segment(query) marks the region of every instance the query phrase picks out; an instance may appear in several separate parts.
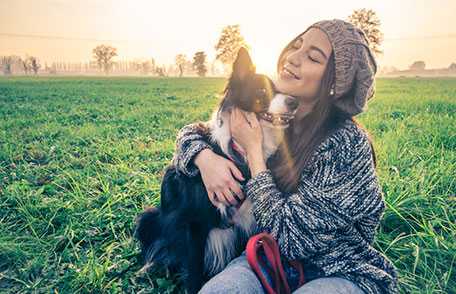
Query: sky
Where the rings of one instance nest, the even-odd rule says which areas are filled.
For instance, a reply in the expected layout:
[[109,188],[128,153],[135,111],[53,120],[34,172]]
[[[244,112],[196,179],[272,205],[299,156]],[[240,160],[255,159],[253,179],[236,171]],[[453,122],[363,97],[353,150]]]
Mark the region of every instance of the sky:
[[[175,55],[182,53],[191,58],[196,51],[205,51],[211,61],[215,55],[215,46],[223,27],[239,23],[243,37],[251,48],[251,53],[258,72],[273,73],[279,53],[288,42],[316,21],[335,18],[346,19],[356,9],[365,8],[374,10],[380,19],[385,39],[381,47],[385,53],[377,58],[380,66],[394,66],[400,69],[406,69],[415,61],[424,59],[427,68],[445,68],[456,61],[456,0],[388,0],[376,1],[360,0],[328,1],[324,0],[312,1],[299,0],[261,1],[233,0],[218,1],[136,0],[123,1],[119,0],[0,0],[0,55],[36,55],[43,63],[52,61],[83,62],[90,60],[93,48],[100,44],[108,44],[118,49],[118,59],[146,59],[152,57],[160,64],[174,63]],[[60,38],[49,39],[48,36]],[[27,35],[28,37],[11,35]]]

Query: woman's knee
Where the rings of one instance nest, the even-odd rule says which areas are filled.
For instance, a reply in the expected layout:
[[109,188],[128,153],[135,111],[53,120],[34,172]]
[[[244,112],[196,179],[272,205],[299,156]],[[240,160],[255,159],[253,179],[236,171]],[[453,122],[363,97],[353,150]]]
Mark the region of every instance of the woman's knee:
[[264,292],[260,282],[253,271],[251,269],[244,255],[241,256],[232,261],[224,270],[210,279],[202,288],[198,293],[200,294],[217,293],[244,293],[263,294]]
[[326,277],[324,278],[319,278],[311,281],[305,284],[301,287],[296,290],[293,294],[313,294],[317,293],[340,294],[364,294],[364,292],[355,284],[349,280],[337,277]]

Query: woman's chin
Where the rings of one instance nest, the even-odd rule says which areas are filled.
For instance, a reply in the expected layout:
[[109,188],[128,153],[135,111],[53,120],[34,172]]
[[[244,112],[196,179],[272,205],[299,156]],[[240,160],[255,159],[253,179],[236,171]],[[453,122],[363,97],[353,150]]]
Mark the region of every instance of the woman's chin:
[[286,95],[296,96],[293,90],[296,86],[295,84],[296,80],[288,80],[278,79],[275,85],[277,90],[281,93],[288,94]]

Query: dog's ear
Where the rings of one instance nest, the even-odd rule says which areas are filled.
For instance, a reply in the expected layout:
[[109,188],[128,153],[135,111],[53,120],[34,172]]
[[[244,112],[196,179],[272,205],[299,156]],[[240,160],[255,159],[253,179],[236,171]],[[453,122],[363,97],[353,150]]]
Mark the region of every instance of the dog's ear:
[[247,76],[255,73],[255,66],[254,66],[250,56],[246,48],[242,47],[241,47],[238,52],[236,59],[233,64],[233,68],[232,77],[236,79],[242,80]]

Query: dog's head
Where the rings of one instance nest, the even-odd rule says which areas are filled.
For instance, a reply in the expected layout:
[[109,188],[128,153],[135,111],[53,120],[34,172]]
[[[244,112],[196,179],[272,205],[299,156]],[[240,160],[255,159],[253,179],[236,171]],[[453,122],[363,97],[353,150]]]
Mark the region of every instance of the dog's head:
[[245,48],[241,48],[238,52],[237,57],[233,64],[233,70],[225,89],[225,94],[220,106],[220,111],[228,110],[229,108],[236,107],[248,112],[253,112],[257,114],[259,118],[268,122],[273,126],[282,128],[287,127],[290,120],[294,117],[294,113],[298,105],[298,101],[293,97],[277,92],[271,79],[265,75],[256,73],[255,67],[248,52]]
[[238,154],[242,155],[245,163],[245,151],[232,140],[229,126],[223,123],[229,120],[229,116],[232,108],[236,107],[248,112],[252,112],[256,114],[262,127],[264,137],[263,144],[263,148],[265,159],[274,153],[283,139],[284,129],[288,127],[290,120],[294,118],[295,112],[298,106],[298,102],[296,98],[280,93],[276,90],[272,80],[265,75],[257,74],[253,63],[246,49],[241,48],[238,53],[237,57],[233,64],[233,70],[224,91],[224,96],[217,110],[213,116],[213,128],[211,134],[212,139],[220,145],[223,152],[229,156],[235,162]]

